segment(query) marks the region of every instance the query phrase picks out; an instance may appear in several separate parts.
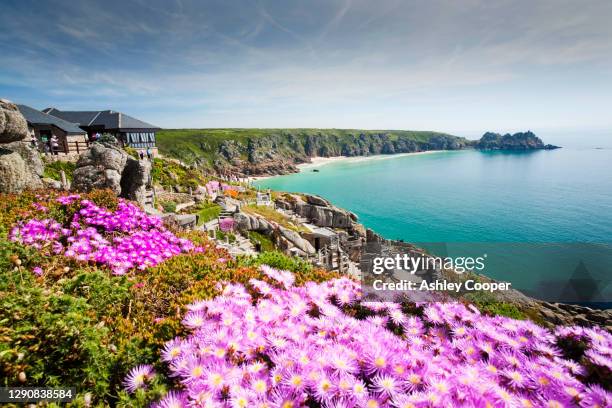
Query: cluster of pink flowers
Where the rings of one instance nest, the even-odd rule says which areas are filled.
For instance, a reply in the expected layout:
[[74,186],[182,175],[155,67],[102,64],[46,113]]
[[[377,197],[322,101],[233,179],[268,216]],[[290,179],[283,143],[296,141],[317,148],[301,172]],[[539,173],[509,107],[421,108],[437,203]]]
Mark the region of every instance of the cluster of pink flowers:
[[225,191],[233,190],[237,190],[236,186],[230,185],[223,183],[221,183],[221,187],[222,191],[227,192]]
[[[156,403],[156,407],[303,407],[307,406],[383,408],[462,406],[467,407],[606,407],[612,405],[612,396],[600,386],[586,383],[587,365],[609,370],[612,359],[612,335],[600,329],[565,328],[553,333],[530,322],[482,315],[475,308],[456,303],[435,303],[419,305],[420,316],[406,314],[399,303],[361,302],[359,286],[350,279],[342,278],[319,284],[312,282],[296,288],[290,273],[263,266],[264,273],[277,281],[274,285],[254,278],[247,287],[237,284],[225,284],[220,295],[213,300],[199,301],[190,306],[183,323],[192,333],[186,338],[177,338],[167,343],[162,353],[162,359],[182,386]],[[559,341],[570,339],[589,344],[580,362],[567,358],[558,346]],[[128,390],[142,388],[128,379]]]
[[236,190],[235,186],[220,182],[216,180],[212,180],[208,182],[207,182],[205,186],[206,190],[210,196],[211,195],[221,192],[225,192],[229,190]]
[[208,195],[212,195],[219,192],[220,188],[220,182],[215,180],[211,180],[206,183],[205,187],[208,193]]
[[133,268],[144,269],[158,264],[166,259],[185,252],[202,250],[187,239],[179,238],[165,228],[159,218],[147,215],[135,204],[121,200],[116,211],[105,209],[88,200],[82,200],[79,195],[59,196],[56,201],[64,205],[71,205],[80,200],[80,208],[65,226],[52,219],[31,219],[12,228],[9,236],[11,240],[42,250],[48,248],[52,253],[87,262],[93,262],[109,266],[114,274],[121,275]]
[[234,229],[234,225],[235,225],[233,218],[224,218],[219,221],[219,227],[222,232],[228,232]]

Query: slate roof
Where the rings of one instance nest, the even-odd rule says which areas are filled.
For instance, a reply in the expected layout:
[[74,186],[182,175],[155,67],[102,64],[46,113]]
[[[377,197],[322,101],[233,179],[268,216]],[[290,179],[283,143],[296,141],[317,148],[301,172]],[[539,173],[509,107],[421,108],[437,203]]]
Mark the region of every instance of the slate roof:
[[38,125],[53,125],[69,134],[85,134],[86,132],[80,128],[77,124],[52,115],[47,114],[25,105],[16,105],[29,124]]
[[81,126],[102,126],[106,129],[149,129],[153,130],[160,129],[159,127],[137,119],[123,113],[109,110],[101,111],[63,111],[53,108],[48,108],[44,110],[51,115],[70,121],[77,123]]
[[63,119],[81,125],[88,125],[99,113],[99,111],[67,111],[63,112],[58,110],[54,108],[48,108],[43,110],[43,112]]

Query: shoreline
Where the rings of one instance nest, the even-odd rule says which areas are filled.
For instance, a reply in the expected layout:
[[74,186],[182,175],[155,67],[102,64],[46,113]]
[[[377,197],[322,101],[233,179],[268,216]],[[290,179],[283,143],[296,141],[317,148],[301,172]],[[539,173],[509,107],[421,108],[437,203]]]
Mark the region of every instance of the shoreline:
[[428,150],[426,151],[389,154],[384,154],[364,156],[344,156],[318,157],[311,157],[311,162],[298,164],[297,167],[301,172],[303,169],[316,168],[329,164],[337,162],[356,162],[367,161],[382,160],[402,157],[444,152],[448,150]]
[[[351,163],[365,161],[383,160],[409,156],[414,156],[435,153],[446,152],[449,150],[429,150],[427,151],[412,152],[391,154],[384,154],[365,156],[339,156],[321,157],[319,156],[311,157],[309,163],[301,163],[296,165],[300,173],[308,169],[318,168],[332,163],[345,162]],[[255,176],[246,177],[248,182],[254,182],[266,179],[292,174],[298,174],[296,173],[286,173],[288,174],[277,175]]]

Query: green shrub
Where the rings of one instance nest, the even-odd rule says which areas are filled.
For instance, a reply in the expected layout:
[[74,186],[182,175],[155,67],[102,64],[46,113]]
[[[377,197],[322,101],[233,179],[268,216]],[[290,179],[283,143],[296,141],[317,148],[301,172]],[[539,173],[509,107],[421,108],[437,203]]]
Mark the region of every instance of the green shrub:
[[76,164],[71,162],[55,161],[56,162],[46,163],[44,169],[43,176],[54,180],[61,181],[61,171],[65,171],[64,172],[68,181],[72,181],[74,171],[76,167]]
[[489,315],[497,315],[504,316],[515,319],[524,320],[528,317],[514,304],[497,300],[494,296],[487,292],[481,291],[468,293],[463,298],[478,307],[480,311]]
[[171,213],[177,212],[176,211],[177,203],[173,201],[163,201],[160,203],[164,210],[164,212]]
[[130,156],[136,159],[140,159],[140,156],[138,151],[131,147],[127,146],[123,148]]
[[154,183],[166,187],[180,186],[186,189],[190,188],[195,188],[199,185],[203,185],[206,183],[206,179],[200,170],[188,168],[175,161],[158,158],[154,158],[151,175]]
[[254,257],[241,258],[240,263],[246,266],[258,266],[265,264],[278,269],[287,270],[298,273],[299,272],[310,272],[313,270],[313,266],[308,262],[296,257],[289,256],[277,251],[270,251],[268,252],[263,252]]
[[266,252],[275,251],[275,246],[271,239],[267,235],[260,233],[256,231],[250,231],[248,234],[250,240],[255,246],[259,245],[261,252]]
[[225,240],[230,243],[234,243],[236,240],[236,235],[231,232],[225,232],[218,230],[217,229],[216,236],[218,240]]
[[118,146],[118,142],[117,138],[113,135],[108,133],[105,133],[100,136],[100,138],[96,141],[106,146]]

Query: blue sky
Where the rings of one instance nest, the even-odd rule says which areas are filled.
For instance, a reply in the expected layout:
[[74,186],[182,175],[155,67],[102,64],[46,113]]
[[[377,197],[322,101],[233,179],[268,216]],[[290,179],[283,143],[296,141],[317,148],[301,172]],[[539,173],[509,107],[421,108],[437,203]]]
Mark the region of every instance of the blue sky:
[[1,0],[0,11],[0,96],[38,108],[53,106],[63,109],[116,109],[163,127],[321,127],[391,129],[428,129],[475,136],[487,130],[510,131],[530,129],[543,132],[612,131],[612,1],[435,1],[355,0],[259,1],[190,1],[186,0],[56,1]]

